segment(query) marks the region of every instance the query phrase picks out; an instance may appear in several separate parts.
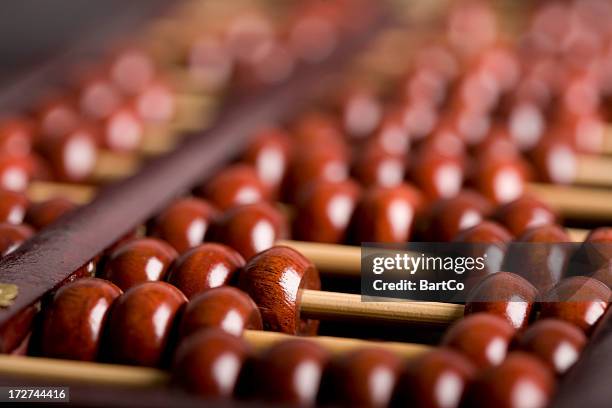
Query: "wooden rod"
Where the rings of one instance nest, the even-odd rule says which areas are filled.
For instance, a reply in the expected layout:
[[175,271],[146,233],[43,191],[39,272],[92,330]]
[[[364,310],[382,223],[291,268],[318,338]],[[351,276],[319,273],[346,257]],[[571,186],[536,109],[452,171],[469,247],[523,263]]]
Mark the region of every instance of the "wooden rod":
[[157,369],[119,365],[44,358],[7,355],[0,355],[0,376],[22,376],[36,379],[75,383],[91,383],[101,385],[136,387],[157,387],[168,383],[169,375],[165,372]]
[[577,166],[576,183],[580,185],[587,185],[605,187],[612,187],[612,160],[609,156],[597,155],[583,155],[578,158]]
[[[170,376],[167,371],[151,368],[47,358],[6,355],[0,355],[0,376],[17,376],[56,382],[79,383],[136,388],[152,388],[166,386],[169,382]],[[401,358],[411,358],[422,354],[432,349],[432,346],[420,344],[393,342],[384,342],[324,336],[300,337],[321,346],[332,354],[337,355],[363,348],[375,347],[389,351]],[[277,343],[297,338],[297,337],[282,333],[247,330],[244,334],[245,341],[250,344],[254,352],[259,353]]]
[[565,217],[569,218],[585,220],[612,220],[612,191],[607,189],[598,189],[583,187],[566,186],[537,183],[530,183],[528,190],[539,197]]
[[312,290],[303,290],[301,296],[300,311],[305,317],[334,320],[367,320],[385,323],[399,323],[404,322],[437,325],[447,325],[462,317],[464,313],[464,305],[445,303],[409,301],[369,302],[363,302],[361,295]]

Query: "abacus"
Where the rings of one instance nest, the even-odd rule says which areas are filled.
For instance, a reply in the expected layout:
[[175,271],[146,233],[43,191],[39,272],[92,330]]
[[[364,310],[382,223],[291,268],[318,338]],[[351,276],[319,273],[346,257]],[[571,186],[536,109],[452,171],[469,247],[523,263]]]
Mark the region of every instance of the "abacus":
[[[612,13],[601,0],[518,10],[534,21],[505,43],[497,32],[495,7],[483,1],[404,16],[402,5],[340,0],[271,6],[270,2],[210,2],[188,1],[153,21],[144,36],[109,51],[96,67],[76,66],[77,84],[64,84],[0,125],[0,245],[0,380],[7,385],[69,385],[71,402],[80,405],[244,404],[463,407],[539,407],[606,406],[612,399],[607,384],[611,341],[609,244],[612,230],[604,226],[612,217],[611,138],[604,120],[608,95],[603,42],[609,35],[602,12]],[[479,278],[465,303],[363,301],[356,283],[361,274],[361,242],[404,243],[413,240],[485,244],[504,252],[510,243],[580,243],[580,249],[601,248],[606,262],[596,270],[568,271],[555,263],[534,276],[499,270]],[[576,27],[578,40],[559,30],[555,19],[561,16]],[[576,68],[586,60],[592,63],[588,72]]]

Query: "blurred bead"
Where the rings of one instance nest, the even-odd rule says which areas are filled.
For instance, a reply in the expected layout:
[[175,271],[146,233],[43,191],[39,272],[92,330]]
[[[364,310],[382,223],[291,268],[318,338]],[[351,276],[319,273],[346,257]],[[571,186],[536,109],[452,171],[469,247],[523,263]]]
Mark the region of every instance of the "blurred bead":
[[139,117],[132,107],[122,105],[99,123],[99,140],[101,145],[113,151],[122,152],[129,152],[135,150],[140,144],[144,135],[143,120]]
[[77,127],[61,136],[51,137],[46,139],[39,144],[39,149],[49,162],[55,177],[60,180],[74,182],[81,182],[87,179],[93,172],[96,165],[98,154],[98,148],[96,142],[96,135],[92,130],[85,126]]
[[190,249],[177,258],[170,269],[167,277],[167,281],[175,286],[183,292],[188,299],[200,293],[212,288],[227,285],[236,282],[239,271],[244,267],[245,263],[244,258],[237,252],[231,248],[224,245],[216,244],[202,244]]
[[22,223],[26,214],[26,212],[30,204],[30,202],[24,194],[18,192],[10,191],[0,190],[0,223],[8,223],[17,225]]
[[170,266],[177,256],[176,251],[169,245],[165,242],[154,238],[142,238],[131,240],[115,249],[110,255],[106,262],[103,275],[107,279],[114,283],[124,291],[140,283],[151,281],[164,280]]
[[108,67],[108,73],[115,85],[123,92],[129,95],[133,95],[143,91],[153,80],[156,71],[155,64],[151,56],[147,54],[145,50],[135,47],[126,47],[111,56],[110,63]]
[[481,369],[498,365],[504,361],[511,340],[516,330],[503,318],[487,313],[479,313],[470,315],[455,323],[448,329],[442,341],[442,345],[450,348],[461,353],[472,361],[478,369]]
[[390,188],[380,187],[372,187],[363,193],[353,217],[353,231],[349,236],[355,243],[368,242],[380,242],[393,243],[410,241],[416,217],[422,211],[423,199],[420,192],[412,186],[404,183]]
[[156,80],[150,84],[135,96],[133,103],[138,116],[143,119],[145,123],[158,124],[165,124],[171,121],[175,116],[177,108],[176,93],[167,82]]
[[343,127],[349,136],[359,139],[366,137],[370,134],[378,127],[383,115],[381,103],[375,94],[370,90],[364,88],[362,89],[354,89],[350,90],[342,97],[341,106],[341,112],[343,123]]
[[428,209],[428,217],[430,224],[428,229],[430,237],[428,239],[446,242],[455,238],[460,231],[473,227],[481,223],[492,212],[493,208],[489,201],[479,194],[469,190],[464,190],[454,197],[437,201]]
[[272,128],[274,129],[266,129],[257,133],[253,138],[243,155],[243,160],[255,168],[259,179],[266,188],[266,195],[270,197],[278,197],[280,187],[287,173],[291,155],[291,141],[288,134],[280,129]]
[[575,150],[571,144],[564,135],[551,133],[541,140],[531,153],[532,161],[538,172],[538,176],[541,180],[557,184],[570,184],[574,182],[576,177],[578,164]]
[[16,156],[5,153],[0,153],[0,188],[12,191],[25,191],[34,173],[35,162],[32,156]]
[[238,337],[242,337],[244,330],[263,330],[262,319],[258,307],[248,295],[235,287],[223,286],[201,292],[192,298],[187,305],[181,319],[180,328],[180,338],[184,338],[202,329],[219,328]]
[[557,214],[548,205],[531,195],[524,195],[517,199],[497,208],[495,217],[509,229],[513,235],[518,236],[522,235],[526,230],[548,224],[555,224],[559,219]]
[[396,154],[391,154],[383,150],[382,147],[376,144],[372,145],[368,144],[361,150],[352,166],[355,176],[363,186],[367,187],[371,186],[392,187],[401,184],[404,178],[405,169],[404,158]]
[[243,164],[238,164],[226,168],[218,173],[201,188],[205,196],[210,200],[213,205],[221,210],[225,210],[236,206],[255,203],[265,201],[266,197],[266,189],[260,180],[254,167]]
[[486,313],[486,314],[498,316],[505,319],[511,326],[518,330],[523,329],[528,325],[534,312],[534,308],[538,293],[537,289],[525,279],[518,275],[510,272],[498,272],[487,276],[478,283],[469,293],[466,300],[465,311],[466,315]]
[[591,333],[595,325],[607,309],[612,293],[610,289],[606,285],[594,278],[579,276],[565,278],[547,292],[542,295],[541,302],[540,318],[557,318],[573,324],[581,329],[587,334]]
[[257,360],[255,378],[257,382],[256,390],[259,397],[267,402],[306,406],[315,404],[323,371],[329,357],[326,351],[320,346],[308,340],[293,339],[280,342],[270,347]]
[[213,398],[226,397],[231,397],[237,386],[242,368],[250,353],[250,349],[244,340],[218,329],[210,329],[200,331],[182,341],[176,352],[172,371],[174,382],[189,392],[200,396]]
[[34,131],[33,124],[27,119],[19,117],[12,117],[10,118],[6,118],[0,121],[0,151],[13,155],[28,155],[31,151],[34,136],[33,133]]
[[295,211],[295,217],[292,231],[296,239],[307,241],[331,243],[342,243],[346,236],[346,232],[359,197],[360,190],[357,184],[350,180],[337,183],[324,181],[313,182],[301,191],[296,200]]
[[34,230],[26,224],[16,225],[5,223],[0,223],[0,255],[3,257],[9,254],[15,250],[25,241],[34,235]]
[[319,399],[326,405],[330,405],[369,407],[385,407],[389,405],[399,373],[401,364],[401,360],[389,351],[371,347],[349,352],[331,361],[325,371]]
[[216,210],[207,201],[191,197],[185,197],[177,200],[173,203],[157,216],[153,223],[152,230],[153,235],[166,241],[181,253],[202,243],[216,214]]
[[420,356],[410,359],[405,367],[395,388],[393,406],[412,406],[436,408],[457,408],[466,389],[473,379],[476,373],[476,369],[469,359],[452,350],[444,348],[437,348]]
[[49,225],[54,222],[63,215],[76,208],[78,206],[66,198],[60,197],[56,197],[40,202],[31,204],[26,214],[26,221],[36,229],[39,230]]
[[525,332],[518,336],[517,347],[518,349],[532,354],[540,358],[556,375],[560,376],[566,373],[574,364],[578,359],[587,340],[583,332],[578,328],[570,324],[560,320],[552,319],[544,319],[538,321],[529,327]]
[[287,237],[288,233],[287,222],[284,215],[274,207],[266,202],[235,207],[228,210],[216,220],[211,231],[211,240],[223,243],[238,251],[247,261],[252,256],[273,246],[276,241]]
[[524,193],[528,175],[525,167],[519,159],[514,157],[506,158],[499,157],[495,158],[490,157],[480,161],[474,170],[472,176],[472,180],[478,191],[495,203],[502,204],[512,201],[520,197]]
[[114,111],[118,109],[122,99],[119,90],[111,80],[103,76],[98,76],[89,77],[83,80],[79,85],[77,106],[79,110],[88,118],[92,120],[100,120],[109,117]]
[[217,91],[227,84],[231,76],[234,64],[231,56],[229,50],[224,47],[220,38],[212,35],[202,35],[195,40],[190,46],[186,59],[186,63],[190,78],[194,80],[201,87],[205,90],[212,91]]
[[528,229],[516,239],[517,245],[513,246],[507,258],[507,267],[511,270],[515,271],[528,280],[540,291],[545,291],[558,282],[561,278],[571,255],[572,249],[567,243],[573,242],[562,227],[552,224],[546,224]]
[[479,373],[473,385],[469,387],[464,403],[468,406],[476,408],[485,407],[512,408],[520,408],[524,407],[543,408],[548,406],[549,400],[554,389],[554,377],[548,368],[536,358],[521,352],[514,352],[509,354],[505,361],[496,367],[492,367]]

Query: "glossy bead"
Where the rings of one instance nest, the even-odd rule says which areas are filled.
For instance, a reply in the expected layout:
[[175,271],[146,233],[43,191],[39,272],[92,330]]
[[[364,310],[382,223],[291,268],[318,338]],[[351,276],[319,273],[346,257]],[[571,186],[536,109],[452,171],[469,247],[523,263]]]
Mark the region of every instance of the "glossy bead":
[[250,350],[247,344],[240,338],[218,329],[208,329],[199,332],[183,340],[176,351],[172,372],[173,376],[173,382],[193,394],[206,397],[231,397],[238,383],[243,365],[250,354]]
[[110,255],[105,265],[103,276],[114,283],[124,291],[142,282],[164,280],[170,266],[177,256],[176,252],[173,248],[163,241],[153,238],[142,238],[131,240],[116,248]]
[[330,243],[339,243],[343,241],[359,196],[359,186],[352,181],[348,180],[341,182],[318,181],[310,184],[302,190],[296,199],[295,216],[292,231],[296,239],[307,241]]
[[538,294],[536,288],[526,280],[520,276],[516,274],[508,272],[497,272],[482,279],[470,292],[466,300],[465,311],[466,315],[483,312],[504,318],[510,325],[516,329],[524,329],[529,323],[531,316],[534,311],[534,305]]
[[468,190],[460,192],[456,197],[436,201],[431,207],[428,212],[428,217],[430,224],[428,234],[428,238],[445,242],[454,239],[460,231],[473,227],[481,223],[491,212],[493,208],[489,201],[479,194]]
[[587,341],[585,334],[578,328],[573,325],[557,319],[544,319],[538,321],[529,327],[525,332],[518,336],[517,345],[517,349],[530,353],[540,358],[556,375],[560,376],[566,373],[574,364],[578,359]]
[[476,369],[470,361],[461,354],[447,348],[439,348],[409,360],[402,372],[395,389],[393,400],[393,406],[413,406],[433,408],[457,408],[466,389],[473,379],[476,373]]
[[324,368],[329,358],[328,354],[322,347],[311,341],[299,339],[293,339],[274,344],[261,355],[256,363],[256,374],[258,394],[261,399],[271,403],[281,403],[291,405],[309,406],[315,404]]
[[395,157],[405,157],[409,151],[411,139],[405,121],[405,108],[393,108],[390,112],[386,113],[380,125],[374,134],[369,138],[368,146],[374,147],[382,152]]
[[528,229],[541,226],[547,224],[555,224],[558,220],[558,216],[549,206],[538,199],[530,195],[524,195],[519,198],[508,203],[498,208],[495,215],[497,219],[507,227],[511,231],[513,235],[518,236],[522,235]]
[[153,235],[171,244],[180,254],[200,244],[204,241],[206,235],[216,214],[216,210],[207,201],[191,197],[178,199],[158,215],[154,221],[151,229]]
[[235,207],[227,211],[215,221],[211,234],[211,239],[225,244],[236,250],[247,260],[256,254],[269,248],[278,240],[287,237],[287,226],[285,216],[277,209],[266,202]]
[[77,127],[61,136],[51,137],[44,140],[40,145],[40,149],[45,158],[49,161],[53,174],[57,179],[66,181],[75,182],[84,181],[91,175],[95,167],[98,154],[98,148],[96,144],[96,136],[95,132],[85,126]]
[[255,168],[258,178],[266,188],[266,195],[272,197],[278,196],[280,186],[287,173],[291,155],[291,141],[286,133],[280,129],[273,128],[260,131],[253,138],[243,155],[243,160],[251,165]]
[[514,200],[520,197],[524,193],[528,175],[525,165],[518,159],[513,157],[507,158],[494,158],[490,157],[479,162],[474,170],[472,179],[473,183],[479,192],[492,201],[498,204],[503,204]]
[[41,229],[49,225],[54,222],[63,215],[76,208],[78,206],[66,198],[60,197],[56,197],[40,202],[31,204],[26,214],[26,221],[36,229]]
[[198,294],[191,299],[186,307],[181,319],[180,330],[180,337],[183,338],[203,329],[210,328],[219,328],[240,338],[246,329],[257,330],[262,330],[263,326],[260,312],[257,306],[247,294],[233,287],[225,286],[211,289]]
[[32,123],[28,119],[17,117],[13,117],[11,118],[7,118],[0,121],[0,151],[2,151],[12,155],[22,156],[30,154],[32,148],[34,127]]
[[11,191],[0,190],[0,222],[4,223],[21,224],[23,221],[30,203],[27,197],[22,193]]
[[213,177],[202,189],[203,193],[211,202],[216,207],[222,210],[226,210],[236,206],[257,203],[263,201],[267,198],[266,193],[266,189],[259,179],[255,168],[249,165],[237,164],[226,168]]
[[353,165],[353,172],[360,184],[367,187],[371,186],[392,187],[401,184],[404,178],[405,168],[404,158],[400,155],[396,154],[391,154],[383,150],[381,146],[374,144],[367,144],[361,150]]
[[33,156],[17,156],[6,153],[0,153],[0,189],[3,189],[11,191],[17,191],[21,192],[26,190],[34,173],[35,163]]
[[345,406],[374,407],[387,407],[391,399],[393,390],[398,379],[401,363],[398,357],[387,350],[374,348],[363,348],[338,357],[329,364],[324,375],[320,398],[325,404]]
[[612,294],[611,290],[603,283],[593,278],[580,276],[565,278],[541,297],[540,318],[557,318],[569,322],[582,329],[586,333],[590,333],[607,308]]
[[515,271],[528,280],[540,291],[545,291],[560,280],[565,270],[572,248],[566,244],[572,241],[562,227],[552,224],[547,224],[529,229],[516,239],[517,244],[511,248],[507,257],[506,267],[510,270]]
[[353,218],[353,224],[354,232],[350,235],[352,240],[357,243],[366,242],[380,242],[393,243],[410,241],[416,217],[422,211],[423,199],[421,193],[411,185],[402,184],[392,188],[372,187],[364,192],[358,205]]
[[41,337],[41,349],[43,356],[64,359],[94,361],[98,355],[108,310],[115,299],[122,293],[120,289],[110,282],[95,278],[81,278],[60,288],[55,294],[51,304],[45,309]]
[[505,359],[510,343],[515,332],[515,329],[503,317],[499,317],[492,314],[484,313],[477,313],[465,317],[452,325],[446,332],[442,341],[442,345],[460,352],[472,361],[476,367],[480,369],[493,366],[498,365]]
[[548,406],[549,400],[554,389],[554,376],[546,366],[536,358],[521,352],[512,352],[502,364],[483,371],[477,376],[472,386],[468,388],[467,394],[464,402],[466,406],[477,408],[484,407],[511,408],[531,407],[536,408],[544,408]]
[[8,223],[0,223],[0,255],[4,256],[16,250],[20,245],[34,234],[34,230],[26,224],[16,225]]
[[183,292],[188,300],[199,293],[209,289],[230,284],[236,281],[239,271],[245,266],[245,260],[240,254],[231,248],[220,244],[206,243],[193,248],[185,252],[178,257],[170,269],[167,277],[167,281],[175,286]]
[[318,321],[300,318],[299,302],[300,298],[300,290],[305,289],[319,290],[321,285],[318,271],[311,261],[298,252],[288,247],[280,246],[275,246],[250,258],[239,278],[239,287],[251,296],[261,311],[265,330],[279,331],[291,334],[315,334],[318,328]]
[[108,354],[108,358],[113,362],[124,364],[155,367],[165,364],[176,316],[187,300],[181,292],[170,284],[163,282],[145,282],[129,289],[115,301],[107,322],[108,338],[104,348]]

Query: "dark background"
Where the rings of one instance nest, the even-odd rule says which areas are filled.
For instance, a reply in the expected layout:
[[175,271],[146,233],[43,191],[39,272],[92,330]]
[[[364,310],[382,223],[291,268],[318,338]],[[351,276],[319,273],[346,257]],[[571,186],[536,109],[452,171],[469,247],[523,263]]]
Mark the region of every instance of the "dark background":
[[97,53],[106,44],[136,31],[144,22],[164,9],[177,3],[176,1],[162,0],[11,0],[0,3],[0,109],[18,109],[20,104],[25,103],[32,89],[43,81],[51,81],[61,73],[61,69],[70,61],[85,53]]

